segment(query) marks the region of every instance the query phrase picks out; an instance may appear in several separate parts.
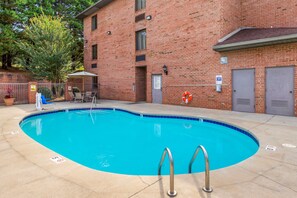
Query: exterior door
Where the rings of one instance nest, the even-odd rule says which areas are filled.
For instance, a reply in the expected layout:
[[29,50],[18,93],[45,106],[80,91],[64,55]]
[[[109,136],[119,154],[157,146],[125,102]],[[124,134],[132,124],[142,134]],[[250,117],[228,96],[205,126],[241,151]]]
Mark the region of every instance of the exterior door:
[[278,67],[274,68],[266,68],[266,113],[271,114],[283,115],[292,116],[294,115],[294,67]]
[[232,97],[233,109],[234,111],[249,112],[255,112],[255,81],[254,77],[255,75],[255,70],[253,69],[245,69],[243,70],[233,70],[232,73],[232,82],[233,92]]
[[136,67],[136,97],[136,101],[146,101],[146,67]]
[[153,103],[157,103],[162,104],[162,75],[152,75],[152,101]]

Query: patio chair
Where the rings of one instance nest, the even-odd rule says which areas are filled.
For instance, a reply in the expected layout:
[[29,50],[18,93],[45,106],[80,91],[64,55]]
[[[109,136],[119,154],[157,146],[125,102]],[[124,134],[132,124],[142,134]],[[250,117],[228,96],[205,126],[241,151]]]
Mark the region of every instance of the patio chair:
[[76,92],[75,94],[74,101],[76,102],[77,101],[84,102],[84,96],[80,93],[82,92]]
[[40,106],[41,110],[47,110],[47,108],[43,108],[43,105],[46,105],[46,107],[50,107],[54,109],[56,109],[55,104],[52,102],[48,102],[43,94],[42,96],[41,94],[41,102]]
[[41,98],[42,104],[52,104],[52,102],[48,102],[43,94],[42,96],[41,94]]
[[85,93],[84,100],[89,102],[92,101],[92,92],[88,91]]

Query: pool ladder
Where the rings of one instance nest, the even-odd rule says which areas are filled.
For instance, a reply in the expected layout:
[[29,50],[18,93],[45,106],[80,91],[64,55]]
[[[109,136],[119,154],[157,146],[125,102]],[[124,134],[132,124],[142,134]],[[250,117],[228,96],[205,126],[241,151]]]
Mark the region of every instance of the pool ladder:
[[201,145],[199,145],[196,149],[193,155],[189,165],[189,169],[188,172],[191,173],[192,171],[192,165],[194,162],[200,150],[202,150],[203,154],[204,154],[205,168],[205,186],[202,188],[204,192],[210,193],[214,190],[210,187],[210,182],[209,165],[209,161],[208,154],[205,148]]
[[95,105],[96,108],[97,104],[97,101],[96,96],[93,96],[92,99],[92,101],[90,109],[90,113],[91,113]]
[[169,148],[165,148],[162,155],[159,165],[158,171],[158,175],[161,175],[161,170],[164,160],[166,156],[167,153],[168,155],[168,156],[170,164],[170,190],[167,192],[168,196],[173,197],[174,197],[178,194],[177,193],[174,189],[174,162],[171,152]]
[[[208,193],[210,193],[214,190],[210,187],[210,182],[209,165],[209,161],[207,152],[205,148],[201,145],[199,145],[196,149],[193,155],[189,164],[189,168],[188,170],[190,174],[192,171],[192,165],[194,162],[200,150],[202,150],[203,154],[204,154],[205,166],[205,186],[201,189],[204,191]],[[174,197],[178,194],[177,193],[174,189],[174,161],[171,152],[169,148],[165,148],[162,155],[159,165],[158,171],[158,175],[161,175],[161,169],[167,153],[168,155],[168,156],[170,164],[170,188],[167,193],[169,197]]]

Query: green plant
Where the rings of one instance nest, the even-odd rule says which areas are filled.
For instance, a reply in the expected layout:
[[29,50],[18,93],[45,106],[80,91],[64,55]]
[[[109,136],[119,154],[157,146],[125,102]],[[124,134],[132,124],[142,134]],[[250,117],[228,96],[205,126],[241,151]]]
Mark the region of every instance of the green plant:
[[46,97],[44,98],[52,98],[52,93],[50,89],[46,87],[39,87],[37,91],[43,95]]
[[12,88],[8,87],[6,90],[6,93],[4,97],[5,99],[12,98],[13,98],[12,94],[13,92]]
[[42,78],[52,82],[59,83],[65,81],[68,73],[72,72],[72,54],[74,46],[74,39],[68,27],[67,29],[67,23],[63,22],[62,18],[43,15],[36,16],[30,19],[30,23],[25,29],[24,34],[29,39],[18,42],[19,48],[23,51],[25,55],[19,59],[20,63],[38,79]]

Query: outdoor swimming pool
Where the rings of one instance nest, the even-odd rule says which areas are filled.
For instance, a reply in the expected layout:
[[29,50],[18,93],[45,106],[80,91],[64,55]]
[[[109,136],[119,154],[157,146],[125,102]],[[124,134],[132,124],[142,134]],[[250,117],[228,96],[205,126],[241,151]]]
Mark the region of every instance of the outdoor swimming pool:
[[[186,174],[188,171],[188,165],[195,150],[198,145],[203,145],[207,150],[209,157],[211,170],[222,168],[238,163],[248,158],[256,153],[259,147],[259,143],[253,135],[239,128],[219,122],[207,119],[191,118],[174,116],[144,115],[123,110],[108,108],[98,108],[91,112],[87,109],[65,110],[28,116],[20,124],[23,131],[34,140],[65,157],[85,166],[98,170],[120,174],[139,175],[157,175],[159,162],[165,146],[171,150],[174,159],[175,167],[175,174]],[[204,163],[203,154],[200,152],[193,166],[192,172],[199,172],[204,171]],[[162,169],[162,175],[169,174],[169,164],[167,158]]]

